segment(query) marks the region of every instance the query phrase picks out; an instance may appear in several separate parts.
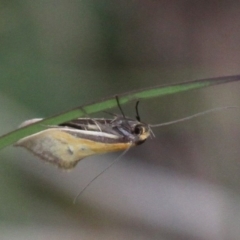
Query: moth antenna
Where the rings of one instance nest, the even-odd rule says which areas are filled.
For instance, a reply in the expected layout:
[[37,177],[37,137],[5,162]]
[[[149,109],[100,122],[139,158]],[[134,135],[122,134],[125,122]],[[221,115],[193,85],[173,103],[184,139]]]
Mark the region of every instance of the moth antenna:
[[123,118],[128,126],[129,126],[130,129],[131,127],[122,109],[120,104],[118,96],[116,94],[116,99],[118,107],[119,107],[120,111],[122,114]]
[[76,204],[77,199],[81,196],[86,189],[98,178],[111,167],[120,160],[122,156],[126,154],[129,150],[131,146],[130,144],[129,148],[128,148],[123,152],[111,163],[102,171],[93,178],[80,192],[74,199],[73,202],[73,204]]
[[228,106],[224,107],[221,107],[215,108],[201,112],[195,114],[184,118],[179,119],[164,123],[156,124],[151,124],[148,126],[153,127],[157,127],[170,125],[181,122],[193,119],[194,118],[207,114],[222,110],[226,109],[239,108],[236,106]]
[[135,108],[136,110],[136,118],[140,123],[140,117],[139,113],[138,106],[140,102],[141,101],[137,101],[136,104]]
[[116,94],[116,99],[118,107],[119,108],[121,113],[124,118],[125,119],[126,119],[125,115],[121,107],[118,96]]

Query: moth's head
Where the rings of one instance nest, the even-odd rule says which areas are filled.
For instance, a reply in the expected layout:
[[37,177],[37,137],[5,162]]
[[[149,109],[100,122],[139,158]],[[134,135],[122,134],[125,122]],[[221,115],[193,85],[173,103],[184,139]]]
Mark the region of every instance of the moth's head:
[[135,145],[139,145],[143,143],[150,135],[151,131],[149,125],[141,122],[137,120],[135,120],[128,118],[123,117],[121,116],[116,117],[111,124],[113,129],[120,133],[124,138],[131,142]]
[[150,135],[150,129],[148,125],[144,123],[136,121],[129,122],[129,123],[132,135],[134,136],[134,143],[137,145],[139,145],[145,142],[145,141]]

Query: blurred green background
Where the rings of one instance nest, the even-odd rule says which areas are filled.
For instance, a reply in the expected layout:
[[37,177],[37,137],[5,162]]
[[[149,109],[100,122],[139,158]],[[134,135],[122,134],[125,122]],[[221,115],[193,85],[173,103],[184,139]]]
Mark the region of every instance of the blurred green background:
[[[59,1],[1,0],[0,6],[0,135],[13,130],[26,119],[50,116],[108,96],[145,87],[210,77],[239,74],[240,58],[240,1],[98,1],[94,0],[84,1]],[[92,184],[73,205],[73,199],[89,181],[108,165],[119,154],[110,154],[88,158],[80,162],[76,168],[70,172],[64,172],[44,163],[23,149],[9,147],[1,151],[0,186],[0,239],[145,239],[239,239],[240,201],[240,151],[239,147],[240,133],[240,111],[235,109],[215,113],[190,121],[154,130],[156,138],[150,139],[144,144],[131,150],[114,166]],[[240,83],[235,83],[141,102],[140,113],[143,121],[149,123],[158,123],[176,119],[215,107],[239,105]],[[123,107],[127,116],[135,117],[134,102]],[[118,109],[109,110],[118,113]],[[97,117],[107,116],[103,113]]]

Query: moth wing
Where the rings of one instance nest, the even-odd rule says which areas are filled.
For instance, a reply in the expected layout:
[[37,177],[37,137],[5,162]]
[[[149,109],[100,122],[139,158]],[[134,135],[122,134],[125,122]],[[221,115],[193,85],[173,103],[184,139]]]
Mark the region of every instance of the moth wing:
[[27,149],[42,159],[59,167],[59,168],[68,169],[75,167],[78,162],[82,159],[88,156],[95,154],[93,151],[84,145],[79,140],[75,138],[71,135],[57,128],[51,128],[53,129],[48,129],[21,139],[14,145],[23,147]]
[[20,124],[19,127],[19,128],[24,127],[26,126],[37,122],[43,120],[43,118],[37,118],[33,119],[27,120]]

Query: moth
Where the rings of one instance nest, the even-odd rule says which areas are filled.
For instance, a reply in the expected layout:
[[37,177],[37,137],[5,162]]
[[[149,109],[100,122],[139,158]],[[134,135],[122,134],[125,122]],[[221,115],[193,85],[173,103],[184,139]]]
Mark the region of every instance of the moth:
[[[149,136],[154,135],[150,127],[158,127],[173,124],[184,121],[215,111],[222,110],[225,108],[237,108],[233,106],[222,107],[212,109],[202,112],[180,119],[165,123],[162,123],[153,125],[141,122],[138,110],[139,100],[136,104],[136,119],[126,117],[119,103],[118,97],[115,98],[122,115],[115,115],[113,119],[80,118],[54,126],[48,126],[47,129],[21,139],[14,145],[17,146],[24,147],[42,159],[63,169],[71,169],[75,167],[80,160],[93,155],[102,154],[118,151],[126,151],[132,147],[139,145],[145,142]],[[19,125],[22,127],[43,120],[39,118],[37,119],[28,120]]]
[[[70,169],[75,167],[80,160],[92,155],[101,154],[118,151],[125,151],[130,148],[141,144],[150,136],[151,132],[149,125],[140,121],[140,118],[138,112],[138,101],[136,107],[137,115],[136,119],[132,119],[125,116],[119,103],[118,98],[116,98],[119,107],[122,114],[121,116],[116,115],[113,119],[103,119],[80,118],[54,126],[47,127],[47,129],[21,139],[14,146],[20,146],[27,149],[42,159],[57,166],[58,167],[64,169]],[[36,119],[28,120],[19,125],[22,127],[36,122],[43,119]]]

